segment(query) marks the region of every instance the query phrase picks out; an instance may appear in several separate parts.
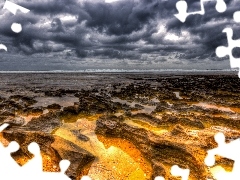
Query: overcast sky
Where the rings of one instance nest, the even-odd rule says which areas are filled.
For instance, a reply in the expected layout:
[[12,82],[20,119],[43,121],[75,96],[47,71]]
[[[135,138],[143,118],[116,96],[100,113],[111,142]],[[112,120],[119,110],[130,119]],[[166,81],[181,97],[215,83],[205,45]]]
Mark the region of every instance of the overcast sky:
[[[234,38],[240,38],[240,23],[238,24],[233,21],[233,13],[240,9],[240,0],[225,0],[228,7],[224,13],[219,14],[215,8],[216,1],[205,2],[206,15],[192,15],[188,17],[185,23],[181,22],[173,15],[177,13],[175,5],[178,0],[122,0],[110,3],[107,3],[103,0],[13,0],[11,1],[31,10],[26,14],[19,12],[15,15],[10,13],[7,9],[2,9],[5,1],[1,1],[0,20],[0,43],[5,44],[9,51],[0,50],[0,70],[73,70],[96,69],[198,69],[230,69],[228,57],[222,58],[216,57],[215,51],[216,47],[223,45],[227,46],[226,35],[221,31],[226,27],[231,27],[234,31]],[[198,11],[200,8],[199,0],[188,0],[189,11]],[[21,23],[24,29],[19,34],[15,33],[10,29],[13,22]],[[239,57],[239,49],[235,49],[234,52],[235,57]]]

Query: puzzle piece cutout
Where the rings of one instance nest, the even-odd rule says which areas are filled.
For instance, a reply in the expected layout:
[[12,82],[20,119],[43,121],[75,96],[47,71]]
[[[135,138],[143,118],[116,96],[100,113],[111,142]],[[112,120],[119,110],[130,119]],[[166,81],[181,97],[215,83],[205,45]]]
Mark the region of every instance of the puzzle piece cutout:
[[188,180],[189,175],[190,171],[189,169],[183,169],[178,166],[179,165],[175,165],[171,167],[171,174],[174,176],[179,176],[183,179],[181,180]]
[[88,176],[82,176],[81,180],[90,180],[92,179]]
[[[9,10],[12,14],[16,15],[16,14],[18,10],[22,12],[23,13],[28,13],[30,10],[21,6],[6,0],[4,5],[3,8],[4,9],[5,9]],[[22,30],[22,25],[18,23],[13,23],[11,26],[12,31],[16,33],[20,33]]]
[[233,16],[235,22],[239,23],[240,21],[240,11],[236,11]]
[[16,33],[20,33],[22,30],[22,25],[18,23],[13,23],[11,26],[12,31]]
[[153,179],[155,180],[165,180],[165,178],[161,176],[158,176]]
[[218,147],[207,151],[208,154],[207,155],[205,159],[205,164],[208,166],[213,166],[215,163],[215,155],[217,155],[230,159],[234,161],[232,172],[226,172],[222,167],[222,170],[214,176],[218,180],[224,180],[228,179],[233,180],[239,180],[240,174],[240,170],[239,172],[240,166],[240,154],[239,156],[240,148],[240,138],[232,141],[228,143],[225,142],[225,137],[223,133],[217,133],[214,137],[218,145]]
[[[219,57],[223,57],[227,55],[228,55],[230,60],[230,64],[231,68],[240,68],[240,58],[234,58],[232,54],[232,52],[233,48],[238,47],[240,47],[240,39],[238,40],[234,40],[232,39],[233,35],[233,30],[230,28],[226,28],[221,32],[225,32],[227,36],[228,46],[229,47],[221,46],[217,47],[216,50],[216,55]],[[240,79],[240,71],[238,74],[238,75]]]
[[[182,180],[188,180],[189,175],[190,171],[189,169],[183,169],[178,166],[178,165],[174,165],[172,166],[170,171],[172,175],[178,177],[180,176]],[[158,176],[153,180],[165,180],[162,176]]]
[[27,171],[34,173],[41,173],[43,171],[42,168],[42,157],[40,151],[40,149],[37,143],[35,142],[31,142],[33,143],[30,143],[28,147],[28,151],[34,155],[34,158],[33,158],[29,161],[23,166],[22,167],[22,171],[26,171],[27,174]]
[[[201,15],[205,14],[204,3],[203,5],[204,1],[212,1],[210,0],[200,0],[200,11],[192,12],[187,12],[188,6],[186,1],[185,0],[181,0],[176,3],[176,8],[178,12],[178,14],[175,14],[175,17],[179,19],[180,21],[184,23],[185,22],[187,17],[190,15],[200,14]],[[221,13],[225,11],[226,11],[227,7],[225,2],[223,1],[225,0],[216,0],[217,2],[215,7],[218,12]]]
[[[60,168],[60,172],[43,172],[42,163],[42,158],[39,145],[35,142],[30,143],[28,147],[29,152],[30,152],[35,156],[30,160],[25,165],[21,166],[12,158],[11,153],[16,152],[19,148],[19,144],[15,141],[11,141],[7,147],[4,147],[2,143],[0,143],[0,177],[4,177],[6,179],[19,179],[30,180],[34,179],[41,180],[50,180],[54,179],[63,180],[71,180],[65,173],[71,163],[67,160],[61,160],[59,164]],[[0,132],[2,132],[5,128],[9,126],[9,124],[5,123],[0,126]]]
[[1,125],[0,128],[0,132],[1,132],[9,126],[9,124],[7,123],[5,123]]
[[[3,9],[7,9],[12,13],[15,15],[16,14],[18,10],[24,13],[28,13],[30,10],[21,6],[6,0],[4,4]],[[16,33],[20,33],[22,30],[22,25],[18,23],[14,23],[16,22],[12,23],[11,27],[12,31]],[[0,49],[2,49],[6,51],[7,51],[7,47],[3,44],[0,44]]]
[[0,49],[2,49],[6,51],[7,51],[7,47],[3,44],[0,44]]
[[15,15],[18,10],[24,13],[28,13],[30,10],[21,6],[11,2],[7,0],[6,0],[4,5],[3,8],[3,9],[7,9],[12,13]]

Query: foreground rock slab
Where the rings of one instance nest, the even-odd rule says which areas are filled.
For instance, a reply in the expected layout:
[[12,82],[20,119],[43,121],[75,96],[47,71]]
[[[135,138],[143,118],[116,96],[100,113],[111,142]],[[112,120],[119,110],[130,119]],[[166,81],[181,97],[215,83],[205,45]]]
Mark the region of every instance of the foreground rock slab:
[[15,131],[7,130],[3,132],[3,137],[8,141],[16,141],[20,144],[20,148],[17,152],[13,153],[13,156],[17,161],[20,165],[24,165],[26,162],[32,158],[34,158],[32,154],[29,153],[27,147],[31,142],[35,142],[39,144],[43,158],[43,171],[59,171],[59,164],[60,160],[65,159],[69,160],[71,163],[66,173],[71,179],[76,179],[81,172],[82,169],[87,165],[92,162],[95,158],[92,154],[85,150],[79,147],[73,143],[60,137],[49,134],[42,132],[21,131],[13,130]]
[[179,128],[179,124],[172,133],[167,133],[160,136],[153,133],[144,129],[132,127],[126,124],[123,119],[112,116],[106,116],[97,120],[97,126],[95,130],[96,133],[109,137],[117,137],[126,139],[132,142],[150,162],[152,165],[153,171],[152,180],[155,177],[160,175],[165,177],[167,179],[174,179],[169,172],[169,166],[176,164],[183,168],[189,168],[191,171],[191,179],[205,179],[209,176],[207,167],[203,164],[204,154],[205,156],[203,149],[201,148],[201,144],[195,143],[196,139],[185,134],[183,128]]

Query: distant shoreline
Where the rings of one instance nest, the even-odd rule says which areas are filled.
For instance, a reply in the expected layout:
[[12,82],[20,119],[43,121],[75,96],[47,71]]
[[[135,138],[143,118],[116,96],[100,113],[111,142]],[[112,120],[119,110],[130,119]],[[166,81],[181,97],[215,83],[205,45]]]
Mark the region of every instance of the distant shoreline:
[[110,73],[116,74],[120,73],[119,74],[123,73],[126,74],[130,73],[130,74],[134,73],[139,74],[190,74],[188,73],[192,74],[207,73],[214,74],[218,73],[223,74],[231,74],[229,75],[235,74],[233,75],[237,74],[238,71],[236,69],[232,69],[214,70],[194,70],[196,69],[190,70],[174,69],[154,70],[128,70],[108,69],[101,69],[103,70],[97,69],[86,69],[88,70],[69,71],[62,70],[42,71],[0,71],[0,74],[28,74],[26,73],[33,74],[53,74],[72,73],[81,73],[81,74],[97,73],[102,74],[100,73],[112,74]]

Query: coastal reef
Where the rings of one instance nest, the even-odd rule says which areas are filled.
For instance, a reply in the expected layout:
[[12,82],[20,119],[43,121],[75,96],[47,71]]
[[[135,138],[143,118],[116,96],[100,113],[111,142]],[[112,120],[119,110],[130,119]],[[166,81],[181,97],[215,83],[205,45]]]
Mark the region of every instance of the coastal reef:
[[31,74],[31,78],[28,74],[0,74],[0,124],[6,123],[10,124],[0,135],[1,143],[6,146],[10,141],[17,141],[21,148],[11,156],[22,166],[34,156],[28,152],[27,147],[33,141],[39,144],[43,160],[43,171],[59,172],[59,161],[67,158],[71,163],[66,173],[71,179],[80,180],[83,175],[88,175],[94,180],[112,179],[117,180],[152,180],[157,176],[162,176],[168,180],[177,180],[182,178],[171,176],[170,169],[174,164],[184,169],[190,169],[189,180],[197,180],[214,179],[219,167],[223,168],[227,171],[232,171],[233,161],[216,155],[216,164],[212,167],[206,166],[204,162],[208,150],[218,147],[213,136],[218,132],[223,132],[227,142],[240,138],[240,81],[236,74],[224,74],[219,73],[209,74],[205,73],[165,74],[144,74],[76,73]]

